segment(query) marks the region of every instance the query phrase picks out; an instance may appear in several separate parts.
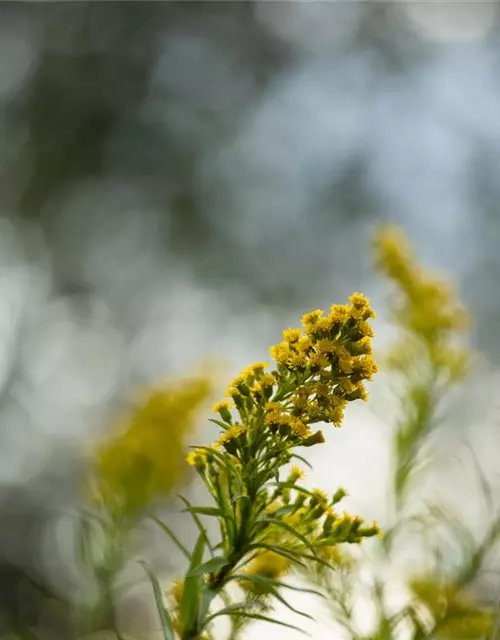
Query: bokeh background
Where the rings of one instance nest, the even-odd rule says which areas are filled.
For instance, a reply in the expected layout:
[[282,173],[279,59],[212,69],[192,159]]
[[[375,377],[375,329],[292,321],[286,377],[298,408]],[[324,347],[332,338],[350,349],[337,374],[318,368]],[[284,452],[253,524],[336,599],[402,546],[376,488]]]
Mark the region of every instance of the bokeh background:
[[[381,220],[402,224],[422,260],[450,274],[475,316],[470,339],[477,352],[477,372],[455,405],[453,430],[472,430],[478,449],[491,452],[496,415],[495,394],[500,360],[499,323],[500,13],[497,2],[131,2],[0,3],[0,558],[0,593],[15,593],[16,567],[27,566],[67,586],[59,551],[63,545],[52,523],[71,505],[80,474],[82,448],[90,435],[99,433],[109,411],[122,405],[137,387],[183,371],[207,359],[225,363],[229,375],[248,362],[264,357],[284,326],[294,326],[304,311],[342,301],[355,289],[368,294],[381,317],[377,322],[379,346],[392,337],[384,318],[385,287],[373,270],[368,238]],[[345,483],[356,507],[368,517],[382,517],[388,458],[383,381],[375,384],[373,407],[351,410],[346,425],[315,458],[315,480],[328,490]]]

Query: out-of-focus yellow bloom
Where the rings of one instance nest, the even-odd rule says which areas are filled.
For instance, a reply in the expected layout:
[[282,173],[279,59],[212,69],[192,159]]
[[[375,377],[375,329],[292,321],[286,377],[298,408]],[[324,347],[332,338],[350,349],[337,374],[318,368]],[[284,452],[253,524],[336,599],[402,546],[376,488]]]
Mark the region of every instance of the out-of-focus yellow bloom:
[[[244,575],[257,576],[277,580],[281,579],[290,571],[292,563],[289,559],[276,553],[269,551],[265,551],[254,558],[245,568],[241,573]],[[260,585],[249,580],[243,580],[239,583],[247,591],[254,594],[265,594],[267,590],[264,585]]]
[[[397,295],[392,306],[394,320],[411,336],[424,344],[432,367],[452,381],[463,378],[467,368],[468,354],[467,350],[454,344],[457,336],[467,329],[467,315],[456,294],[450,286],[439,278],[423,269],[417,261],[404,234],[397,228],[389,226],[381,229],[374,239],[377,267],[396,285]],[[408,359],[408,352],[413,348],[406,339],[390,355],[387,363],[397,369],[403,369]]]
[[169,592],[171,596],[174,600],[177,606],[179,606],[181,602],[184,592],[184,580],[178,579],[173,581]]
[[[115,436],[99,445],[93,453],[91,485],[94,497],[115,517],[134,517],[146,509],[154,501],[168,495],[180,481],[185,467],[185,442],[195,426],[196,415],[202,404],[206,402],[211,391],[211,384],[208,378],[201,377],[169,384],[165,387],[153,389],[121,422],[121,428]],[[192,463],[199,454],[195,452],[191,457]]]
[[303,479],[306,475],[304,470],[299,467],[295,465],[293,465],[291,470],[288,482],[295,482],[300,479]]
[[439,584],[436,577],[427,577],[414,578],[410,583],[410,587],[414,595],[427,609],[434,619],[435,631],[432,636],[440,640],[473,640],[484,637],[489,637],[493,626],[494,614],[481,608],[469,597],[462,593],[455,584]]

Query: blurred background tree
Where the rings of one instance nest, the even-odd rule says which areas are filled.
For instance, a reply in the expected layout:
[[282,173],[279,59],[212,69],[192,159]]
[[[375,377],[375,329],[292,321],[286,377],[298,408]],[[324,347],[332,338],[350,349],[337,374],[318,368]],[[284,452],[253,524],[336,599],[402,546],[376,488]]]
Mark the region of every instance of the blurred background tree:
[[[498,62],[498,3],[343,3],[89,2],[62,4],[0,3],[0,182],[1,348],[0,513],[3,519],[1,588],[7,618],[25,597],[11,595],[31,590],[18,568],[57,583],[59,594],[70,584],[52,529],[53,516],[72,505],[82,471],[81,440],[101,432],[110,412],[122,406],[134,389],[207,357],[220,356],[235,365],[259,358],[279,328],[305,309],[322,306],[362,288],[380,308],[384,293],[373,273],[367,245],[373,225],[381,220],[402,223],[423,260],[452,272],[475,319],[471,338],[483,359],[467,390],[452,402],[456,429],[472,424],[481,443],[491,437],[484,424],[496,421],[494,393],[500,352],[496,335],[500,304],[494,293],[500,270],[497,166],[500,149]],[[388,338],[382,317],[379,340]],[[29,619],[40,617],[34,603]]]

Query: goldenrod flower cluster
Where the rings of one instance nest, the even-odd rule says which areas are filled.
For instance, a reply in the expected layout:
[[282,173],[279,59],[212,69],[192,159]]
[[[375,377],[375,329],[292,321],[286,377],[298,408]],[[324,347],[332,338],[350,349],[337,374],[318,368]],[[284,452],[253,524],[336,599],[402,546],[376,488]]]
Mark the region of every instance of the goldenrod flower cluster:
[[[339,513],[336,507],[347,494],[341,487],[330,499],[325,493],[318,489],[308,492],[295,483],[303,476],[303,471],[295,466],[288,477],[287,482],[291,487],[280,488],[266,500],[265,514],[284,525],[275,524],[265,528],[265,543],[284,545],[288,551],[307,552],[311,549],[327,561],[334,560],[337,556],[333,550],[338,543],[359,543],[365,538],[382,534],[377,524],[368,525],[358,516],[353,517],[345,512]],[[287,574],[293,563],[290,556],[283,556],[271,551],[263,551],[250,561],[241,573],[245,575],[257,575],[277,579]],[[260,586],[243,579],[240,585],[248,591],[260,592]],[[302,540],[307,539],[307,546]]]
[[144,400],[136,405],[129,414],[124,417],[118,434],[98,447],[93,453],[92,468],[92,491],[95,499],[112,515],[117,518],[137,516],[155,500],[167,496],[178,483],[185,467],[185,456],[186,440],[195,425],[196,413],[211,391],[211,385],[207,377],[187,380],[149,391]]
[[224,400],[214,406],[216,417],[211,420],[222,429],[218,440],[210,447],[197,447],[188,457],[188,462],[197,469],[218,506],[213,515],[218,518],[222,539],[220,546],[226,565],[210,574],[207,580],[211,589],[218,589],[237,565],[238,574],[267,576],[283,574],[303,554],[315,553],[341,542],[356,542],[379,533],[377,525],[366,526],[361,518],[338,513],[334,507],[346,495],[342,489],[330,498],[319,491],[309,492],[297,484],[304,474],[298,466],[292,467],[287,478],[280,480],[280,468],[292,461],[294,447],[324,443],[323,433],[310,428],[320,421],[340,426],[346,405],[353,400],[366,399],[365,381],[370,380],[378,369],[371,355],[372,328],[369,321],[375,316],[367,298],[360,294],[353,294],[347,305],[332,305],[329,313],[313,311],[302,318],[303,329],[289,329],[283,332],[283,341],[270,349],[275,368],[263,362],[252,364],[231,382]]
[[[378,233],[374,241],[378,268],[396,285],[398,294],[393,303],[392,310],[396,322],[410,335],[422,342],[428,354],[431,366],[452,381],[462,378],[466,371],[468,354],[466,350],[454,344],[456,335],[467,329],[467,315],[456,294],[450,286],[439,278],[425,271],[417,261],[403,232],[396,228],[387,225]],[[405,366],[411,346],[407,342],[402,344],[391,354],[390,362],[396,369]]]
[[[371,355],[371,342],[373,331],[368,321],[375,316],[366,297],[360,294],[353,294],[348,305],[332,305],[328,315],[319,310],[303,315],[303,329],[290,329],[283,332],[283,341],[269,350],[277,365],[274,371],[266,371],[269,365],[264,362],[254,364],[233,380],[228,390],[228,398],[213,407],[220,417],[219,424],[225,431],[217,443],[232,454],[246,445],[249,433],[256,428],[267,428],[270,434],[277,434],[291,444],[312,445],[323,441],[322,435],[311,433],[310,425],[323,421],[340,427],[347,402],[359,399],[365,400],[367,396],[364,382],[371,379],[378,368]],[[201,461],[199,456],[192,455],[189,462]],[[232,413],[236,409],[237,419]]]
[[472,598],[462,591],[458,585],[451,583],[438,584],[434,576],[423,576],[418,578],[414,578],[410,583],[411,590],[420,603],[424,604],[433,619],[434,628],[433,637],[444,640],[454,638],[462,640],[490,637],[492,632],[495,618],[494,613],[480,607]]

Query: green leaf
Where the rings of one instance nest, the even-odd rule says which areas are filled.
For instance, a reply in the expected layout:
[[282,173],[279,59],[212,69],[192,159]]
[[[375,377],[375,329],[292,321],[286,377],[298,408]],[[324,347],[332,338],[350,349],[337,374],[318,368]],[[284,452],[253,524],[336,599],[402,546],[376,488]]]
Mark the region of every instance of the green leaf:
[[284,529],[289,533],[297,538],[311,551],[314,556],[317,556],[314,548],[310,542],[304,535],[300,533],[295,529],[280,519],[264,516],[259,518],[259,522],[263,522],[275,525]]
[[205,619],[204,627],[205,627],[216,618],[221,616],[228,615],[232,616],[242,612],[246,609],[249,609],[253,607],[266,608],[266,606],[263,602],[259,601],[248,601],[246,602],[242,602],[229,605],[219,610]]
[[325,594],[316,590],[303,587],[294,586],[275,579],[262,576],[256,576],[242,573],[244,574],[233,574],[228,578],[227,582],[231,581],[246,580],[256,577],[260,580],[263,580],[273,588],[278,589],[278,588],[291,590],[303,593],[306,593],[317,596],[326,600]]
[[480,462],[477,455],[474,450],[468,442],[464,442],[465,446],[469,452],[471,456],[476,473],[480,483],[483,495],[485,500],[486,506],[490,512],[494,510],[494,501],[492,487],[487,478],[483,470]]
[[287,601],[278,591],[276,587],[276,581],[267,577],[253,574],[240,574],[240,581],[252,582],[258,586],[263,587],[271,595],[293,612],[309,619],[313,620],[314,618],[308,614],[295,608],[287,602]]
[[[238,605],[231,605],[219,611],[206,619],[206,625],[210,623],[215,618],[225,615],[236,616],[253,620],[258,620],[262,622],[267,622],[291,629],[305,635],[309,635],[308,633],[292,624],[288,624],[267,616],[264,616],[258,613],[250,613],[246,611],[242,611],[241,608],[237,609]],[[250,602],[249,605],[262,605],[262,602]]]
[[[211,553],[213,554],[214,549],[210,541],[206,530],[201,521],[195,513],[190,512],[197,527],[201,534],[203,534],[205,538],[205,541]],[[177,494],[180,499],[181,499],[188,509],[192,509],[193,507],[187,498],[186,498],[180,494]]]
[[[334,570],[334,568],[331,564],[324,560],[320,557],[316,555],[310,555],[301,551],[297,550],[286,550],[286,553],[284,549],[280,547],[275,545],[270,545],[259,541],[258,545],[269,548],[274,552],[284,556],[292,558],[295,563],[303,567],[306,565],[297,558],[312,561],[319,564],[330,570]],[[250,545],[249,549],[255,548],[255,545]]]
[[231,501],[233,504],[238,501],[243,500],[250,500],[250,498],[247,494],[243,493],[238,493],[232,497]]
[[243,493],[244,491],[244,487],[238,470],[231,460],[227,455],[209,447],[203,446],[198,446],[197,449],[204,451],[208,453],[217,460],[221,467],[229,472],[232,480],[237,484],[237,488],[238,492]]
[[206,562],[193,569],[188,572],[187,577],[191,577],[198,576],[208,573],[212,573],[217,570],[229,565],[227,559],[221,556],[215,556]]
[[286,488],[293,489],[299,493],[301,493],[310,497],[312,497],[316,498],[315,494],[313,492],[306,489],[292,482],[280,482],[275,485],[279,487],[280,488]]
[[82,515],[78,519],[76,527],[76,532],[77,554],[82,563],[87,566],[93,566],[93,561],[91,549],[92,523]]
[[190,632],[196,627],[200,603],[201,587],[201,578],[198,576],[188,577],[190,572],[202,563],[206,539],[206,535],[203,530],[199,536],[192,554],[189,568],[184,583],[183,595],[180,605],[180,611],[181,625],[184,632]]
[[277,517],[290,514],[297,510],[297,508],[295,505],[291,504],[292,505],[286,505],[282,507],[281,507],[275,512],[274,513],[276,517]]
[[205,507],[199,506],[201,507],[192,507],[184,509],[183,512],[189,512],[193,514],[196,514],[210,516],[220,518],[220,517],[225,518],[233,519],[231,514],[229,515],[220,509],[215,507]]
[[226,423],[217,419],[213,418],[208,418],[209,421],[215,424],[220,427],[226,431],[227,431],[230,426]]
[[164,605],[162,595],[161,588],[155,575],[149,569],[145,562],[141,561],[140,562],[147,574],[152,586],[156,604],[160,619],[163,633],[164,640],[175,640],[175,636],[172,621],[170,615]]
[[[228,514],[232,514],[232,506],[226,491],[226,488],[222,486],[221,482],[223,475],[220,475],[213,479],[217,492],[220,507],[224,512]],[[227,474],[230,475],[230,472]]]
[[249,544],[248,551],[254,550],[263,549],[274,552],[278,555],[282,556],[301,566],[305,569],[305,564],[297,559],[298,553],[290,550],[286,550],[278,546],[272,544],[261,542],[257,542],[250,545]]
[[313,468],[312,466],[306,459],[299,455],[294,453],[291,457],[297,459],[304,464],[310,469],[312,470]]
[[152,515],[151,518],[170,538],[176,545],[186,558],[190,561],[191,555],[187,549],[182,543],[176,535],[172,532],[170,528],[157,517]]
[[277,580],[276,583],[279,588],[286,589],[299,592],[306,593],[319,597],[323,599],[327,599],[327,596],[323,593],[314,589],[307,588],[303,587],[294,586]]
[[207,587],[204,582],[201,582],[202,588],[199,610],[198,613],[198,629],[202,628],[204,624],[204,621],[208,613],[211,603],[215,596],[215,592]]

